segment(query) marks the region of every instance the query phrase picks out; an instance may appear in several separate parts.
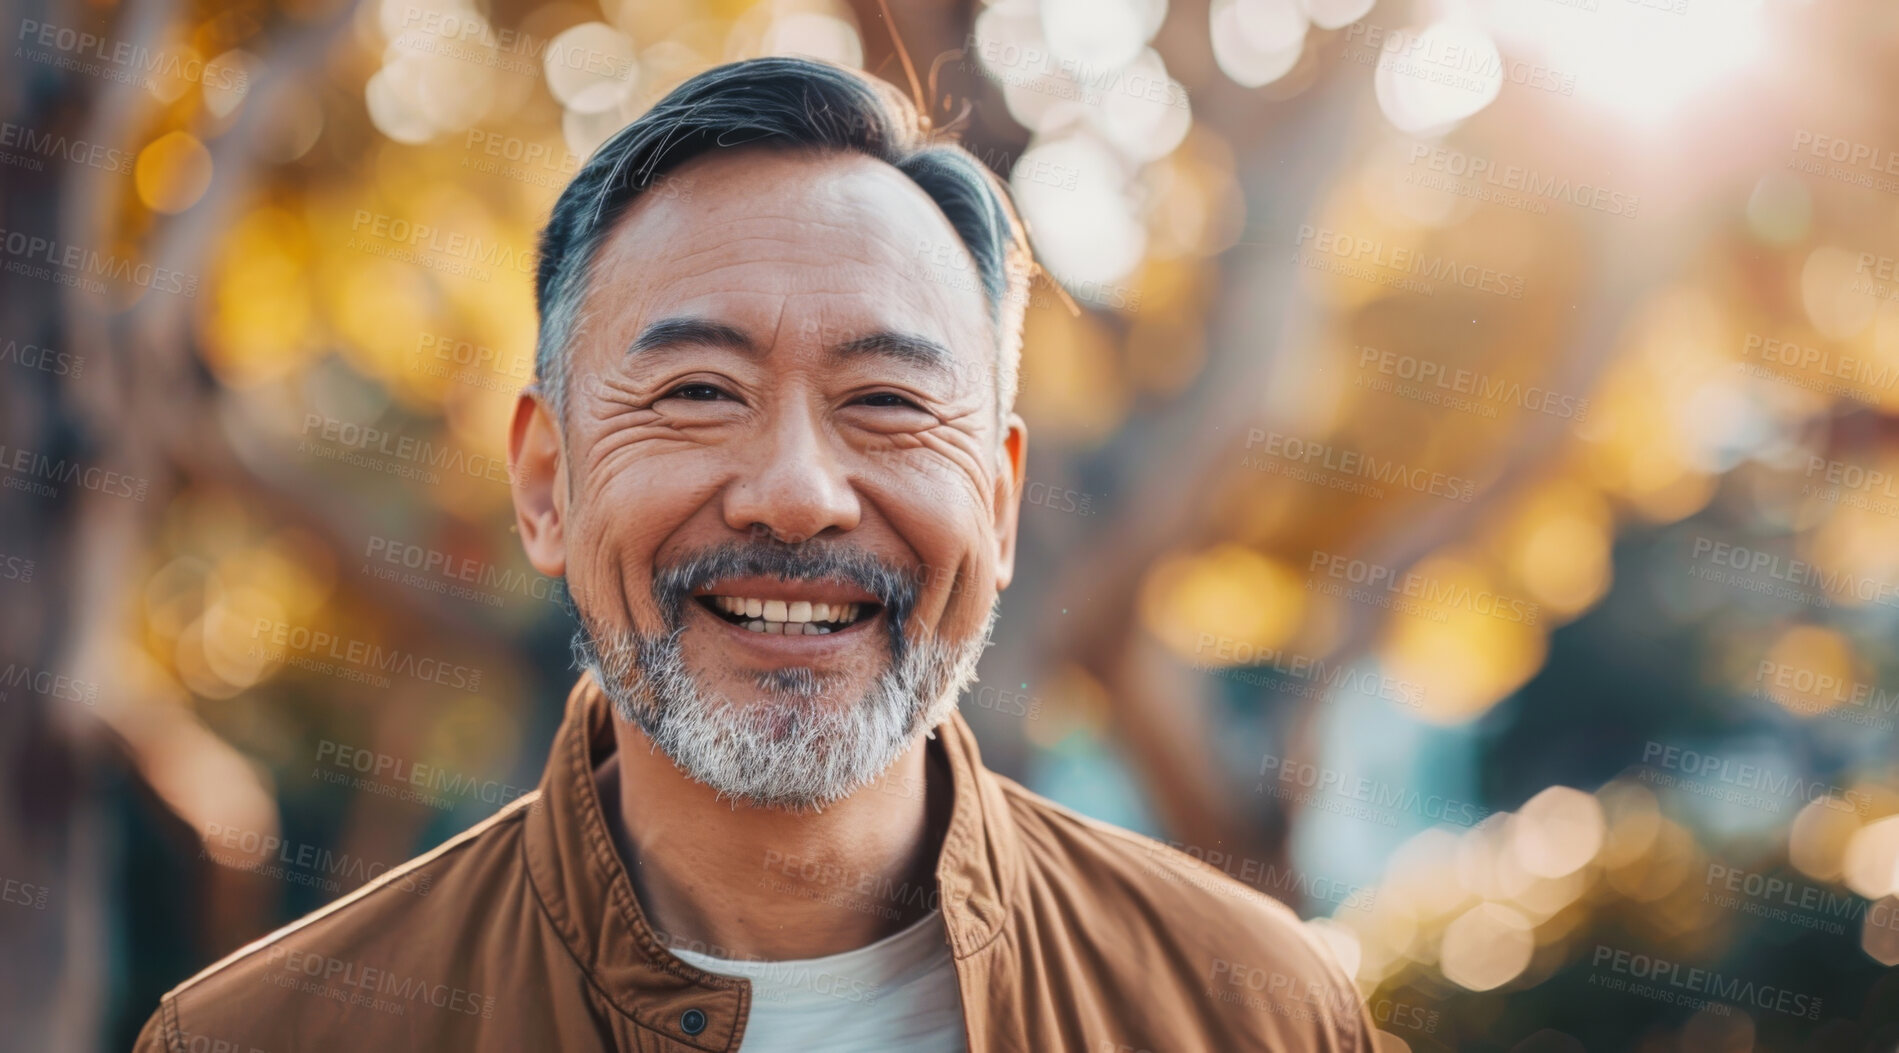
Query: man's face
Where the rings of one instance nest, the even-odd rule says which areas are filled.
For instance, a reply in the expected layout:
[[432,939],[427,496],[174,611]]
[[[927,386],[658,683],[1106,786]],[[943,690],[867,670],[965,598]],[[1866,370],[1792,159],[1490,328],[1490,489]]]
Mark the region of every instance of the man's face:
[[565,575],[584,627],[576,646],[616,702],[692,777],[753,802],[794,807],[836,800],[872,779],[950,708],[971,678],[1011,569],[1026,435],[1019,417],[996,420],[995,337],[980,290],[925,264],[941,244],[963,251],[954,230],[926,194],[895,169],[864,156],[745,149],[702,156],[674,173],[693,193],[639,198],[602,244],[571,347],[565,434],[525,395],[512,432],[518,517],[529,556],[542,573]]

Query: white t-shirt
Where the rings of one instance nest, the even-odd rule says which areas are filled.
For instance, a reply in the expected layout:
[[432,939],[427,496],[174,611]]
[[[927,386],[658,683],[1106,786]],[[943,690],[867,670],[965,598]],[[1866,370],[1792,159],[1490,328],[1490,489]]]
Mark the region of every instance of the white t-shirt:
[[670,953],[707,972],[744,977],[751,981],[752,999],[740,1053],[803,1053],[821,1048],[829,1053],[881,1053],[899,1048],[907,1053],[966,1053],[967,1046],[956,974],[940,910],[935,910],[908,928],[869,945],[838,954],[812,959],[771,961],[729,960],[673,947]]

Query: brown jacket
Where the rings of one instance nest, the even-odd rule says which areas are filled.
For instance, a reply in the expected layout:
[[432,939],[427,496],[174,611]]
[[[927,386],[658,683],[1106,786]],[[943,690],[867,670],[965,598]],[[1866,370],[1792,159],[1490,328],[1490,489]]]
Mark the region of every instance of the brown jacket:
[[[503,1053],[536,1050],[734,1051],[743,1048],[751,989],[748,980],[704,973],[669,953],[646,921],[606,825],[592,774],[614,747],[609,706],[590,674],[576,684],[539,788],[453,839],[336,902],[231,954],[168,993],[138,1039],[140,1053],[444,1050]],[[1266,1050],[1371,1053],[1373,1027],[1354,986],[1325,946],[1283,905],[1165,845],[1074,813],[983,767],[969,726],[954,714],[932,740],[951,771],[954,803],[935,876],[957,971],[970,1053],[1072,1051],[1099,1053]]]

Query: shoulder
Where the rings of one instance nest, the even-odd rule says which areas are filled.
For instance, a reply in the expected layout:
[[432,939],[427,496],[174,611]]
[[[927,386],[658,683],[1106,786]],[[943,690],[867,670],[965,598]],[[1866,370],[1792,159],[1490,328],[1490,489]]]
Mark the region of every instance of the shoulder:
[[1204,1004],[1226,1003],[1245,1016],[1262,1011],[1304,1019],[1340,1036],[1339,1049],[1371,1048],[1371,1035],[1357,987],[1327,942],[1282,901],[1160,841],[1083,815],[1039,795],[1002,776],[998,776],[1022,845],[1028,889],[1037,910],[1059,909],[1054,903],[1070,903],[1076,912],[1092,916],[1091,931],[1112,928],[1125,953],[1153,956],[1143,960],[1172,962]]
[[1225,946],[1238,952],[1267,936],[1302,960],[1311,957],[1334,960],[1322,942],[1284,902],[1158,840],[1084,815],[1037,794],[1004,777],[998,776],[1029,860],[1039,870],[1053,869],[1084,888],[1089,900],[1138,901],[1156,908],[1155,919],[1167,922],[1170,930],[1196,933],[1216,947]]
[[[421,856],[387,871],[350,894],[231,953],[169,991],[140,1036],[139,1050],[214,1048],[244,1050],[276,1035],[290,1036],[369,1010],[401,1018],[419,1001],[449,1013],[480,1017],[487,1008],[488,996],[466,984],[465,965],[455,956],[468,953],[465,931],[522,902],[528,893],[519,858],[520,822],[541,797],[538,792],[524,795],[497,813]],[[210,1041],[210,1046],[192,1045],[198,1036]]]

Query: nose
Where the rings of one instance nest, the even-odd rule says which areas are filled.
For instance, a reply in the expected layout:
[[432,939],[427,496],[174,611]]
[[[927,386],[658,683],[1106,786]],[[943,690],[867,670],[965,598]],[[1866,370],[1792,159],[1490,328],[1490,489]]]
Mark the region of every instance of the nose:
[[832,529],[844,533],[856,528],[861,518],[861,504],[833,441],[810,410],[802,407],[776,412],[768,428],[752,437],[755,447],[737,478],[726,489],[723,506],[724,521],[734,530],[766,533],[783,542],[798,543]]

